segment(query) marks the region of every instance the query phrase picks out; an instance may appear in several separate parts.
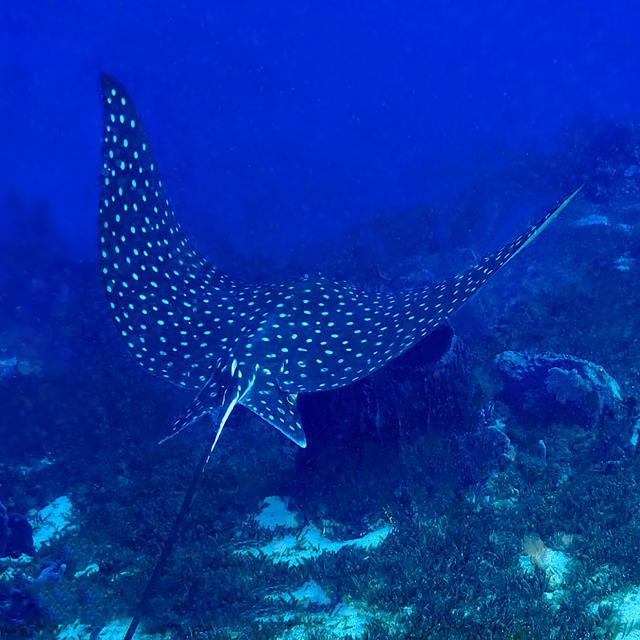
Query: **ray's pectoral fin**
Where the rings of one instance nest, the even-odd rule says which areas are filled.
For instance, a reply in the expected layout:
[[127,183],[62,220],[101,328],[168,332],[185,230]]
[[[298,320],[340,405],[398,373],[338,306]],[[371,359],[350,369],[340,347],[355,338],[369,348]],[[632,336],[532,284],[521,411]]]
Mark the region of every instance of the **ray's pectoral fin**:
[[534,240],[571,202],[578,194],[583,187],[579,187],[557,207],[533,225],[526,231],[496,252],[485,257],[477,264],[453,277],[423,291],[418,291],[415,299],[418,303],[419,324],[423,327],[422,336],[427,335],[437,326],[447,319],[460,307],[497,272],[509,262]]
[[161,444],[172,438],[205,416],[211,416],[218,430],[214,446],[231,412],[242,396],[252,387],[254,378],[243,379],[235,361],[228,365],[219,363],[210,375],[208,379],[197,395],[181,415],[174,420],[168,433],[160,440]]
[[213,373],[194,399],[187,407],[172,423],[166,435],[162,437],[159,443],[162,444],[174,437],[183,431],[205,416],[210,415],[217,399],[220,395],[220,389]]
[[265,421],[274,427],[300,447],[305,448],[307,443],[297,408],[297,394],[284,392],[274,383],[272,387],[257,382],[243,397],[241,403]]

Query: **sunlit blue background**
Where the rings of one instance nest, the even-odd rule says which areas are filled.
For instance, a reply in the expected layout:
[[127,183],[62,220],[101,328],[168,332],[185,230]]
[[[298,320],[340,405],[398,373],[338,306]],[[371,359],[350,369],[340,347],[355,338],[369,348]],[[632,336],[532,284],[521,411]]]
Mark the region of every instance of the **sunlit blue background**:
[[[89,2],[5,3],[0,21],[0,199],[13,205],[0,207],[2,234],[17,234],[16,212],[42,203],[50,208],[52,223],[61,235],[50,236],[71,256],[93,260],[99,161],[100,125],[98,74],[102,69],[118,77],[131,91],[145,119],[173,204],[195,237],[211,247],[219,242],[245,254],[288,255],[369,217],[413,207],[436,206],[446,218],[446,204],[485,171],[541,151],[550,152],[571,126],[604,117],[637,120],[640,109],[640,56],[636,55],[640,30],[636,3],[487,1],[483,2],[203,2],[142,3],[96,0]],[[19,244],[34,229],[15,237]],[[548,203],[561,193],[550,193]]]

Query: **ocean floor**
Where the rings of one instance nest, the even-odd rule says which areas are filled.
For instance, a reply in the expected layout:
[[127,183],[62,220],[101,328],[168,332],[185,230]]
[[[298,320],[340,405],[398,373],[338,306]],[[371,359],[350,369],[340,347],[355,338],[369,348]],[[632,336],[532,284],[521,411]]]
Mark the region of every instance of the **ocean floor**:
[[[140,639],[381,639],[640,640],[640,413],[638,383],[640,355],[640,272],[636,260],[640,237],[640,196],[630,187],[608,198],[605,188],[591,190],[442,329],[371,378],[343,390],[301,398],[300,407],[310,446],[302,451],[242,408],[232,415],[143,618]],[[0,448],[0,638],[104,639],[122,638],[199,457],[212,435],[204,422],[159,447],[165,428],[192,398],[138,372],[115,337],[93,270],[68,267],[64,270],[49,269],[45,285],[52,298],[67,300],[32,321],[23,304],[0,322],[0,401],[8,428]],[[379,270],[393,279],[403,268],[412,282],[423,282],[444,263],[462,260],[462,250],[440,255],[391,257]]]

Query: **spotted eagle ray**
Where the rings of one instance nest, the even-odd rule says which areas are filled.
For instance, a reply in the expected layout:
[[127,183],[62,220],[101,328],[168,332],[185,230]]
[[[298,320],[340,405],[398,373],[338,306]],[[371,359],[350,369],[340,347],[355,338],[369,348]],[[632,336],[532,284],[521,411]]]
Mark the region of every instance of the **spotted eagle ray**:
[[[149,372],[183,388],[196,392],[195,398],[170,429],[167,439],[208,414],[212,417],[215,433],[184,501],[181,515],[187,512],[197,480],[207,462],[236,403],[245,406],[302,448],[307,444],[296,406],[297,394],[340,388],[366,377],[413,346],[440,325],[498,271],[539,235],[577,195],[578,189],[544,217],[504,247],[454,277],[434,285],[398,291],[370,291],[320,276],[286,284],[261,285],[241,283],[213,266],[195,248],[182,229],[167,198],[142,121],[127,91],[114,79],[103,74],[104,131],[99,223],[100,266],[108,302],[118,329],[138,363]],[[156,571],[168,555],[167,541]],[[137,623],[135,617],[127,637],[132,637]],[[169,539],[175,537],[179,518]]]

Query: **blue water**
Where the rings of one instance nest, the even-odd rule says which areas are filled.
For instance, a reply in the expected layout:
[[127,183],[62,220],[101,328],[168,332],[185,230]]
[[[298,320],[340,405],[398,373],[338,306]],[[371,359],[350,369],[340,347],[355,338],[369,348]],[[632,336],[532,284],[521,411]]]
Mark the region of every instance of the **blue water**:
[[638,22],[637,9],[624,3],[544,3],[529,7],[506,2],[470,3],[310,3],[183,3],[167,7],[139,3],[134,11],[127,2],[43,3],[5,8],[2,22],[0,118],[9,125],[3,130],[1,192],[15,192],[26,205],[45,201],[63,238],[77,257],[92,259],[99,131],[98,72],[108,71],[133,88],[146,111],[157,154],[177,208],[198,236],[227,243],[249,256],[275,242],[275,251],[296,254],[299,246],[321,235],[334,235],[353,223],[391,210],[445,203],[486,170],[503,167],[517,158],[553,148],[573,124],[605,117],[626,119],[638,112],[640,63],[634,53]]
[[[232,277],[254,282],[286,282],[308,274],[351,281],[373,295],[431,286],[479,263],[584,184],[580,197],[458,314],[418,344],[372,376],[326,394],[303,394],[298,403],[309,448],[297,449],[246,409],[234,410],[154,597],[144,611],[145,631],[173,637],[240,638],[366,637],[421,638],[634,638],[640,619],[625,603],[640,601],[639,527],[635,499],[640,476],[637,460],[638,261],[640,198],[640,10],[631,3],[511,2],[136,3],[92,1],[15,3],[0,10],[0,547],[0,637],[122,637],[209,431],[203,423],[161,448],[155,444],[194,397],[137,368],[114,324],[99,274],[97,220],[103,185],[101,72],[119,79],[136,104],[174,211],[202,254]],[[309,553],[292,572],[272,559],[278,537],[299,541],[295,553]],[[459,301],[452,284],[444,301]]]

